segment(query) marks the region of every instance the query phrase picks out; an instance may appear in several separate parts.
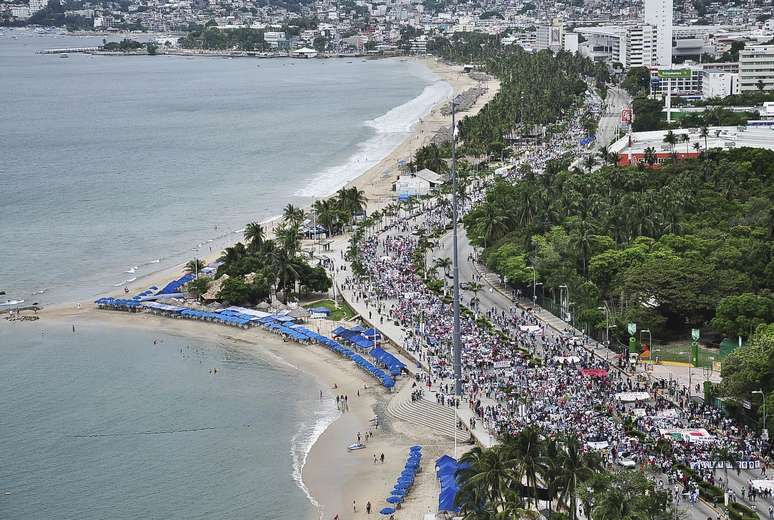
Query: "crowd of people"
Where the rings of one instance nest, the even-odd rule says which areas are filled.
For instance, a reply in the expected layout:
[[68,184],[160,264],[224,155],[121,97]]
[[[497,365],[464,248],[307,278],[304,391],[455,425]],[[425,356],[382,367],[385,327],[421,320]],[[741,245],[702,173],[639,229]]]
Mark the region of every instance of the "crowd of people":
[[[586,349],[585,339],[548,329],[531,310],[518,307],[479,309],[475,298],[461,317],[462,402],[454,393],[452,358],[453,309],[449,301],[450,290],[435,292],[429,288],[415,256],[422,236],[436,236],[451,223],[449,205],[427,201],[408,214],[390,218],[380,233],[370,233],[355,243],[365,276],[348,276],[344,285],[378,314],[393,321],[407,333],[403,346],[421,362],[427,371],[418,377],[436,394],[431,399],[448,406],[468,406],[475,413],[468,426],[495,436],[517,432],[529,425],[538,425],[546,436],[574,434],[590,449],[603,449],[610,464],[616,464],[624,457],[641,465],[648,464],[682,485],[682,495],[692,501],[698,496],[698,481],[677,469],[686,466],[706,482],[728,487],[714,478],[720,448],[733,452],[739,461],[757,461],[755,468],[765,476],[767,462],[761,458],[765,442],[753,432],[732,422],[715,409],[687,399],[687,389],[619,369]],[[527,154],[524,160],[538,167],[558,152],[553,139],[546,145]],[[700,440],[674,437],[671,432],[702,428],[709,434]],[[649,398],[628,402],[620,395],[644,392]],[[574,124],[558,141],[564,143],[578,136]],[[462,212],[476,204],[475,195],[462,202]],[[669,449],[655,450],[659,438],[668,443]],[[411,399],[423,399],[423,392],[415,392]]]

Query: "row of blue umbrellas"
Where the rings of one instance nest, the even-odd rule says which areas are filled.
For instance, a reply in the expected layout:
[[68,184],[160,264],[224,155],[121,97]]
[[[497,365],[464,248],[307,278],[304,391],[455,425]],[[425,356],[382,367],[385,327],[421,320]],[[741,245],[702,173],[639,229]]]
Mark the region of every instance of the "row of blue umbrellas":
[[[421,446],[412,446],[409,451],[409,454],[403,470],[398,478],[390,496],[385,501],[395,506],[403,502],[410,489],[414,485],[415,478],[420,466],[422,455],[421,450]],[[388,506],[380,510],[381,515],[390,515],[395,513],[395,507]]]

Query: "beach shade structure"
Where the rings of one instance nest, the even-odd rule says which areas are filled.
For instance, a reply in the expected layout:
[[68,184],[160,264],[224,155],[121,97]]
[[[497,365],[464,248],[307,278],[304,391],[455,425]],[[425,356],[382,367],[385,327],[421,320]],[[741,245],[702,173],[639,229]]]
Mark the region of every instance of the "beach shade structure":
[[392,495],[386,499],[387,502],[393,504],[397,504],[403,502],[403,498],[402,496]]
[[395,508],[390,507],[386,507],[382,509],[381,508],[380,513],[382,515],[390,515],[395,513]]

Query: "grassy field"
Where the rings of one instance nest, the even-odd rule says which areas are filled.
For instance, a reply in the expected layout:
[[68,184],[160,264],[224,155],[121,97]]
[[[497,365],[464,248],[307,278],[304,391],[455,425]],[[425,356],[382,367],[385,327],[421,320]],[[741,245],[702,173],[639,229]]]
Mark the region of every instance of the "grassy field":
[[[652,353],[652,358],[658,357],[662,361],[682,362],[687,363],[690,357],[690,343],[673,343],[664,345],[658,344],[654,346]],[[711,367],[713,362],[721,361],[720,353],[718,349],[710,349],[699,345],[699,367]]]
[[311,303],[305,305],[306,308],[317,307],[324,307],[331,310],[330,319],[335,321],[348,320],[355,316],[355,311],[345,303],[338,305],[331,299],[324,299],[326,300],[321,300]]

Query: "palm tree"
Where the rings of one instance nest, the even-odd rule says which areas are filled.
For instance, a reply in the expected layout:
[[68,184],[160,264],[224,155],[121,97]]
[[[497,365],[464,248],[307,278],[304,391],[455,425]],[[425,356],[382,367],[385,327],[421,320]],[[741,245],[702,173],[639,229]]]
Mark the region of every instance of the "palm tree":
[[265,231],[263,226],[256,222],[251,222],[245,226],[244,235],[245,240],[248,242],[250,250],[254,251],[258,250],[265,240]]
[[655,148],[651,147],[646,147],[644,151],[644,160],[648,165],[652,167],[657,161],[657,157]]
[[483,504],[487,502],[497,508],[502,504],[509,488],[514,481],[514,473],[506,452],[501,445],[486,449],[476,446],[461,457],[460,462],[470,466],[459,471],[457,477],[460,483],[460,493],[458,497],[458,505],[466,512],[479,511]]
[[605,146],[600,146],[598,150],[599,156],[602,160],[605,163],[609,162],[610,152],[609,152],[607,147]]
[[452,266],[452,262],[450,258],[445,257],[443,258],[438,258],[433,262],[435,267],[443,269],[446,277],[448,277],[450,270]]
[[527,488],[530,489],[535,506],[537,506],[537,493],[538,477],[544,468],[544,462],[542,456],[542,450],[543,442],[539,431],[537,427],[531,425],[525,428],[514,437],[512,442],[509,447],[513,458],[520,469],[519,473],[523,474],[526,481]]
[[287,304],[289,291],[287,286],[299,277],[298,270],[298,265],[295,259],[291,256],[283,249],[279,249],[274,252],[272,260],[272,266],[277,282],[277,288],[282,288],[283,296],[283,302]]
[[198,273],[205,267],[205,263],[200,259],[194,258],[185,264],[184,270],[189,273],[194,273],[198,278]]
[[686,144],[686,156],[687,156],[689,149],[690,138],[689,134],[685,133],[686,134],[682,134],[681,137],[682,142]]
[[672,130],[669,130],[665,136],[663,140],[663,142],[664,142],[670,145],[671,152],[674,157],[675,145],[677,141],[677,137],[673,132]]
[[700,137],[704,139],[705,145],[705,152],[708,148],[708,140],[709,130],[707,126],[702,126],[699,133]]
[[300,242],[299,241],[299,227],[296,225],[287,226],[283,225],[277,229],[276,234],[277,240],[279,241],[281,249],[283,249],[287,254],[291,258],[295,256],[299,249]]
[[331,199],[323,199],[314,202],[313,206],[317,216],[318,223],[324,226],[330,235],[333,235],[336,227],[339,221],[339,213],[335,204]]
[[582,444],[576,436],[571,436],[565,440],[564,444],[559,453],[558,474],[559,501],[568,507],[571,520],[577,520],[577,498],[581,483],[590,479],[595,472],[601,471],[601,461],[595,454],[582,451]]
[[589,154],[583,159],[583,164],[585,168],[588,173],[591,173],[594,167],[597,163],[597,161],[594,155],[590,154]]
[[233,246],[225,248],[219,259],[221,261],[228,265],[236,262],[242,258],[246,255],[247,251],[244,245],[240,241]]
[[510,223],[510,219],[508,215],[493,204],[486,204],[483,208],[483,215],[480,221],[479,232],[483,239],[485,249],[489,240],[496,240],[502,233],[507,232]]
[[286,223],[292,226],[300,226],[303,222],[305,217],[305,213],[303,209],[295,207],[293,204],[288,204],[284,209],[283,214],[283,218]]
[[366,204],[365,192],[355,187],[351,188],[341,188],[336,195],[336,204],[340,210],[344,212],[347,217],[346,219],[349,223],[354,215],[361,213],[364,209]]

